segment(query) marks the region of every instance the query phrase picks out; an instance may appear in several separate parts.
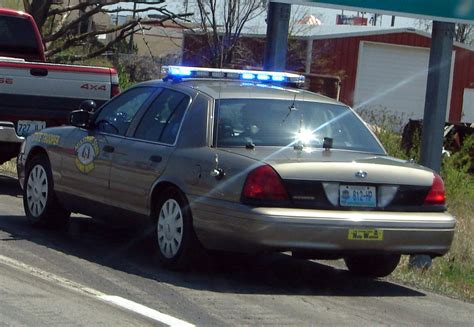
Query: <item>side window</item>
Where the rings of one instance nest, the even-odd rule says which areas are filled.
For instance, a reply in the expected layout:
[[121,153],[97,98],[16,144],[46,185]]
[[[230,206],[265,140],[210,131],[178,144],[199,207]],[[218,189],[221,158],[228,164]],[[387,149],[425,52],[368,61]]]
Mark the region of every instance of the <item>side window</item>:
[[111,102],[105,105],[98,114],[95,120],[95,125],[98,130],[104,132],[121,135],[125,135],[128,128],[135,115],[143,104],[149,97],[153,93],[155,89],[150,87],[138,87],[133,89],[132,89],[117,97]]
[[135,133],[135,137],[141,139],[172,144],[175,142],[184,113],[188,105],[189,105],[190,97],[182,93],[166,89],[165,89],[151,105],[148,109],[141,121]]

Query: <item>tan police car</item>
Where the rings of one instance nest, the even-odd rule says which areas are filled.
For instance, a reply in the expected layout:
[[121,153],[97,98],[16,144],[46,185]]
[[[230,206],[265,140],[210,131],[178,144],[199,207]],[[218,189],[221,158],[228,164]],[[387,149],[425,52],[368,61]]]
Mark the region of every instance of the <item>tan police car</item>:
[[24,206],[28,219],[35,225],[65,222],[71,212],[78,212],[116,224],[123,221],[136,225],[152,226],[157,252],[163,264],[170,267],[185,267],[199,244],[207,249],[245,252],[286,251],[309,258],[344,258],[350,271],[356,274],[370,276],[386,276],[394,270],[402,254],[427,254],[433,257],[445,254],[451,245],[455,224],[454,218],[446,212],[444,182],[435,172],[416,164],[390,157],[366,125],[351,108],[333,100],[301,89],[303,76],[285,73],[169,66],[165,79],[137,84],[92,113],[86,110],[73,112],[70,118],[71,126],[46,129],[29,137],[23,146],[18,162],[19,178],[24,189]]

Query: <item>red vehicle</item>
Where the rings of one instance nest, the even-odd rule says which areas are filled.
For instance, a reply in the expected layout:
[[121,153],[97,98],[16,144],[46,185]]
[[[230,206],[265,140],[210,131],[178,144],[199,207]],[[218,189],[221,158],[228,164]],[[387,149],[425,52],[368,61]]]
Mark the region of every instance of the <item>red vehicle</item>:
[[119,93],[118,79],[117,72],[111,68],[53,64],[45,62],[44,46],[38,29],[32,16],[22,12],[0,8],[0,164],[11,159],[17,155],[21,144],[25,137],[42,128],[60,125],[66,123],[68,113],[78,108],[81,102],[90,98],[100,105],[115,95]]

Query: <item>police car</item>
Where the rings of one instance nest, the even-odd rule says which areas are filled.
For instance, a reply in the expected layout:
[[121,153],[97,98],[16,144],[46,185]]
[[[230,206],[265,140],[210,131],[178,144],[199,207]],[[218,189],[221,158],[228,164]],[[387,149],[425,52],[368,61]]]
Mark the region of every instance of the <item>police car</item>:
[[427,254],[434,257],[446,254],[452,241],[456,220],[446,212],[444,186],[441,177],[431,170],[413,163],[390,157],[368,127],[351,108],[332,99],[300,89],[305,77],[290,73],[168,66],[163,80],[140,83],[117,96],[97,110],[78,110],[70,115],[70,126],[49,128],[30,136],[24,144],[18,162],[19,179],[24,189],[24,209],[32,225],[64,223],[73,211],[115,224],[126,222],[135,225],[152,226],[155,247],[161,262],[170,268],[185,267],[201,244],[205,249],[243,252],[290,251],[296,256],[307,258],[344,258],[349,270],[355,274],[378,277],[390,274],[396,267],[402,254]]

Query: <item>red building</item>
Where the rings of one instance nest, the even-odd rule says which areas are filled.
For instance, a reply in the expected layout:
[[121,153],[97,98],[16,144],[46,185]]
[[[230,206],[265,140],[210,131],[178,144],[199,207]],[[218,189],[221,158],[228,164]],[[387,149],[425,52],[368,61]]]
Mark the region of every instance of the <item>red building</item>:
[[[383,110],[408,118],[418,119],[423,117],[431,40],[429,34],[409,28],[386,28],[367,26],[341,26],[316,26],[300,33],[289,42],[287,65],[288,70],[339,77],[341,81],[340,90],[340,100],[356,109]],[[474,122],[474,48],[455,42],[453,54],[447,122]],[[265,37],[263,30],[259,33],[242,35],[241,46],[249,51],[235,55],[233,61],[238,66],[262,66]],[[183,52],[183,64],[194,65],[205,65],[206,50],[202,43],[203,37],[198,34],[185,34]]]

